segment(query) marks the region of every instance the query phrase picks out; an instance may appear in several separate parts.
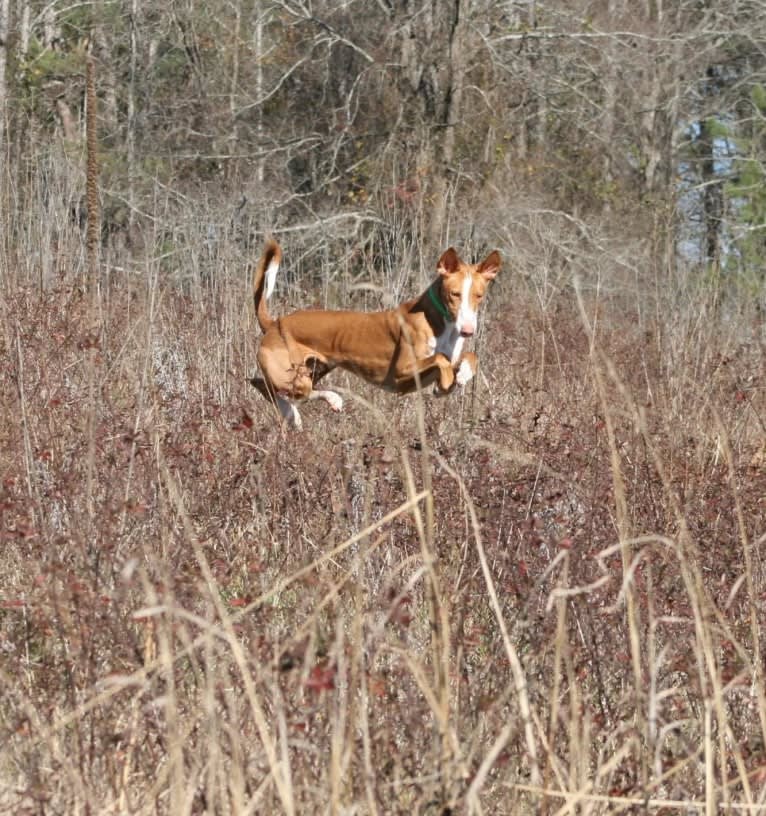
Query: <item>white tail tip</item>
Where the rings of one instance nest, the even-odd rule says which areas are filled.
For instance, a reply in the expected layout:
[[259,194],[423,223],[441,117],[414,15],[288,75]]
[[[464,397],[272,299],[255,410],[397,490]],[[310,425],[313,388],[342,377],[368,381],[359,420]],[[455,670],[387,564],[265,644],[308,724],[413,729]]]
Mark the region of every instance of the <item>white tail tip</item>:
[[274,289],[277,274],[279,267],[279,261],[273,258],[268,265],[266,271],[266,284],[265,295],[266,299],[269,299]]

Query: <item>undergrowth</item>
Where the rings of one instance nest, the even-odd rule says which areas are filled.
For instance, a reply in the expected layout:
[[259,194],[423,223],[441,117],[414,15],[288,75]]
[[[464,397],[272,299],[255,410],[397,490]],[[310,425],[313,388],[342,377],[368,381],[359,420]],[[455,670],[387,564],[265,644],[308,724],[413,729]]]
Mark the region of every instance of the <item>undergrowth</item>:
[[[552,289],[502,270],[477,341],[482,371],[475,384],[449,398],[391,397],[341,373],[332,376],[348,398],[341,416],[316,403],[303,407],[304,432],[281,429],[276,412],[249,387],[257,339],[246,269],[222,261],[213,278],[189,283],[162,274],[159,261],[137,275],[114,269],[94,292],[83,290],[75,261],[62,258],[50,274],[8,273],[3,281],[0,452],[0,802],[9,813],[471,813],[766,812],[766,702],[764,687],[766,468],[763,328],[745,311],[735,320],[692,301],[674,311],[567,282]],[[280,285],[275,312],[314,298],[288,276]]]

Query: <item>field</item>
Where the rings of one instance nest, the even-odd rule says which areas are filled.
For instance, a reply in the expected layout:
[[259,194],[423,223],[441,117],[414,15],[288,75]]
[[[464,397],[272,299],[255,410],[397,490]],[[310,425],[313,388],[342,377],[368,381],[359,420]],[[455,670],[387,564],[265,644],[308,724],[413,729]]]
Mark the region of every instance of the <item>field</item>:
[[[252,312],[249,270],[264,236],[259,229],[245,242],[224,236],[211,249],[192,213],[175,239],[149,234],[142,266],[116,248],[103,255],[98,286],[86,286],[83,236],[65,214],[30,221],[19,242],[3,249],[0,374],[0,806],[9,814],[230,813],[445,814],[766,813],[766,688],[764,674],[766,579],[766,336],[756,302],[676,269],[650,267],[641,247],[608,245],[554,216],[530,215],[521,209],[459,248],[476,257],[497,245],[505,259],[476,339],[482,374],[463,392],[441,400],[427,394],[396,399],[340,372],[331,376],[347,398],[343,415],[318,402],[303,408],[304,432],[281,429],[273,409],[250,388],[259,333]],[[316,305],[376,308],[423,290],[436,264],[395,232],[388,249],[364,254],[355,233],[343,246],[284,233],[286,257],[271,311]]]

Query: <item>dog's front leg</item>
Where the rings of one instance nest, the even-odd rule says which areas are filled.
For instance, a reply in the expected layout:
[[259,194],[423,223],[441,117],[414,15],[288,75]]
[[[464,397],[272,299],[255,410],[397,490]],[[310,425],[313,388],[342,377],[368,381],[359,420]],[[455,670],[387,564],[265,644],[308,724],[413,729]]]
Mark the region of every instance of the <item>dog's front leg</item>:
[[385,385],[398,393],[410,393],[418,389],[418,382],[422,389],[434,383],[438,393],[443,394],[449,393],[454,387],[455,381],[455,372],[448,358],[440,353],[438,353],[417,361],[411,361],[405,366],[397,366],[391,382]]
[[[456,381],[456,375],[455,370],[447,357],[440,353],[433,355],[431,367],[438,368],[438,374],[436,380],[437,391],[442,394],[447,394],[454,388]],[[429,361],[423,361],[424,363]]]
[[420,380],[422,387],[430,383],[435,383],[437,393],[444,395],[452,391],[455,385],[455,370],[447,357],[440,353],[419,362],[417,367]]

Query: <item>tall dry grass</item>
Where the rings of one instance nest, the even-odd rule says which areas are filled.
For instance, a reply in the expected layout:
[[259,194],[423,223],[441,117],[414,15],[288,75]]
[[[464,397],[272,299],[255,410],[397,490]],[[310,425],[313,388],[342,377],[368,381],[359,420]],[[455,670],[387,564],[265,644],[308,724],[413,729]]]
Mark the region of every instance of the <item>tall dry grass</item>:
[[[16,813],[672,813],[766,813],[766,714],[763,655],[766,466],[763,327],[753,307],[692,285],[693,270],[653,273],[642,245],[611,241],[595,227],[529,207],[481,216],[475,255],[497,243],[508,261],[494,288],[477,343],[483,364],[476,386],[445,400],[390,397],[339,373],[333,381],[347,390],[347,411],[338,417],[316,403],[304,408],[305,432],[283,433],[271,408],[248,387],[257,342],[247,268],[267,225],[211,202],[182,200],[159,189],[137,252],[113,243],[104,253],[100,286],[86,292],[82,233],[70,217],[78,202],[73,171],[59,155],[23,186],[7,188],[13,218],[2,245],[0,481],[0,806]],[[380,203],[378,222],[367,212],[334,226],[281,232],[287,256],[273,311],[310,304],[374,307],[421,289],[434,263],[417,247],[419,217],[406,221]]]

